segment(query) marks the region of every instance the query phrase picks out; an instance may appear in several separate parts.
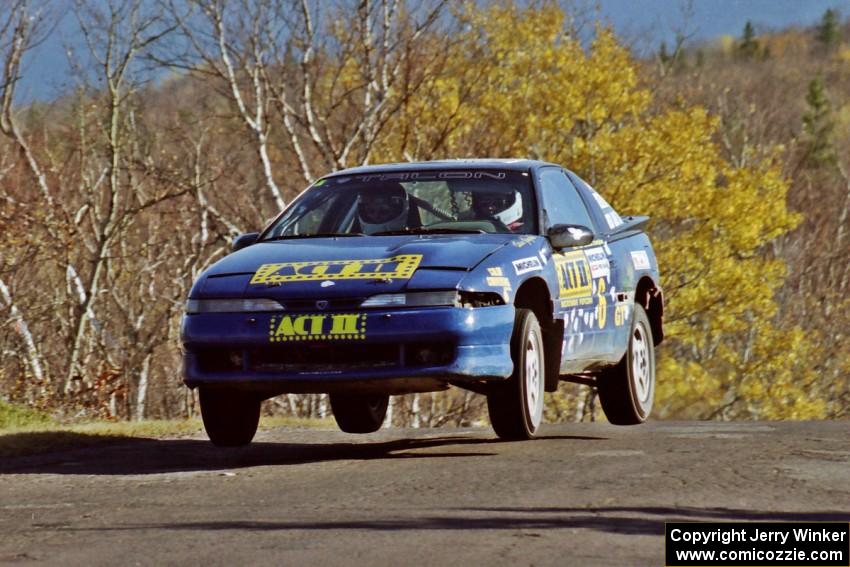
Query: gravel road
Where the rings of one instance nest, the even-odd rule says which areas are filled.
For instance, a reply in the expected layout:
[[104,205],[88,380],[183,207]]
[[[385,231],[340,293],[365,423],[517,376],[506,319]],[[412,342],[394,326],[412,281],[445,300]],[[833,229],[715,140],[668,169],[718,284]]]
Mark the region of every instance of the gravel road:
[[663,522],[668,521],[821,520],[850,521],[850,422],[783,422],[769,423],[657,422],[624,429],[604,424],[547,425],[538,440],[520,443],[498,442],[489,429],[387,430],[368,436],[352,436],[334,431],[281,429],[261,432],[249,448],[216,450],[202,438],[147,440],[0,461],[0,563],[74,565],[457,565],[663,565]]

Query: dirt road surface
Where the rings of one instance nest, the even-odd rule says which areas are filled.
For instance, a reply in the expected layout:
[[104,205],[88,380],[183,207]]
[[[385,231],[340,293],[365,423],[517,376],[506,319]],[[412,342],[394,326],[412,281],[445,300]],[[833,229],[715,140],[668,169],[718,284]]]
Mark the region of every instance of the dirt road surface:
[[365,437],[330,431],[280,429],[261,432],[249,448],[216,450],[203,439],[147,440],[0,461],[0,563],[28,565],[430,565],[663,565],[663,522],[668,521],[826,520],[850,522],[850,423],[688,423],[658,422],[625,429],[599,423],[546,426],[539,440],[519,443],[498,442],[489,429],[387,430]]

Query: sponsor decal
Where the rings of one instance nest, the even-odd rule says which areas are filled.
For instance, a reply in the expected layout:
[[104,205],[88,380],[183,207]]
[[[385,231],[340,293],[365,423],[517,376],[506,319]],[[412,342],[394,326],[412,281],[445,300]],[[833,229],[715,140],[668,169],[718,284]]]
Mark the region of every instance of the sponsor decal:
[[505,172],[489,171],[426,171],[414,172],[382,173],[354,176],[353,179],[363,182],[376,181],[430,181],[458,179],[485,179],[500,180],[506,177]]
[[604,214],[608,226],[612,229],[623,224],[623,222],[619,215],[615,211],[611,211]]
[[410,279],[423,258],[421,254],[399,255],[385,259],[339,260],[262,264],[252,278],[249,284],[273,284],[321,280],[325,282],[335,280],[374,279]]
[[352,313],[345,313],[341,314],[313,314],[272,316],[269,325],[269,342],[332,340],[353,340],[366,338],[366,314]]
[[489,275],[492,276],[501,276],[503,275],[502,268],[500,267],[489,267],[487,270]]
[[533,256],[525,258],[519,259],[512,262],[517,275],[522,275],[529,272],[542,270],[542,266],[540,260],[537,256]]
[[622,304],[615,307],[614,318],[614,322],[617,327],[624,325],[627,320],[628,320],[629,306],[628,304]]
[[600,208],[605,209],[611,208],[610,204],[599,194],[593,190],[592,195],[594,199],[600,207]]
[[517,238],[512,241],[513,246],[520,248],[530,244],[535,241],[537,237],[530,235],[524,235]]
[[510,288],[511,286],[510,280],[506,277],[500,276],[495,277],[488,277],[486,280],[487,284],[494,287],[505,287]]
[[632,251],[630,252],[633,265],[636,270],[646,270],[650,269],[650,264],[647,253],[643,249],[638,251]]
[[512,290],[511,283],[508,277],[500,276],[492,276],[485,279],[488,286],[499,287],[502,289],[502,295],[506,302],[509,300],[510,293]]
[[579,304],[578,300],[585,299],[588,303],[592,303],[593,281],[592,276],[587,258],[583,251],[575,251],[555,256],[554,260],[559,288],[559,297],[563,306],[567,306],[575,301]]
[[560,299],[560,305],[565,308],[572,307],[588,305],[593,305],[593,298],[591,296],[587,297],[573,299]]
[[584,251],[588,261],[592,277],[595,278],[610,278],[610,264],[604,249],[599,247],[585,249]]

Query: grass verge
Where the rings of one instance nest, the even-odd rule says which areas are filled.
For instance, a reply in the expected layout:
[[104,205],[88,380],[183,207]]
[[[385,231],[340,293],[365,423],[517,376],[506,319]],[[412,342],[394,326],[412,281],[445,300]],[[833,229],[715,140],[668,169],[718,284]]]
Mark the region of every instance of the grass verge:
[[[71,424],[60,424],[46,415],[18,406],[13,406],[0,401],[0,458],[5,458],[37,454],[51,451],[72,449],[136,439],[167,438],[205,436],[201,419],[165,420],[152,420],[129,422],[115,422],[101,421]],[[282,427],[297,428],[321,428],[333,426],[333,419],[299,419],[272,416],[261,418],[260,431]]]

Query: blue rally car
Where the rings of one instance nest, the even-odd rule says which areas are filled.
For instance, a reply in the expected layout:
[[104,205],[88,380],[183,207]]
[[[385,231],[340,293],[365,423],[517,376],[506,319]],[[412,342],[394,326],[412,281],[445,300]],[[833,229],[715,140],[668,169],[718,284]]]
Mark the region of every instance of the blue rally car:
[[436,391],[455,386],[486,395],[491,423],[501,439],[533,438],[542,420],[544,391],[556,391],[560,379],[595,387],[608,422],[625,425],[642,423],[650,414],[655,388],[655,348],[662,340],[663,301],[655,255],[644,229],[648,217],[620,217],[598,193],[572,172],[554,164],[525,160],[456,160],[361,167],[333,173],[317,181],[290,204],[264,231],[239,236],[231,253],[203,273],[191,290],[183,323],[185,384],[198,389],[203,420],[211,442],[222,447],[249,444],[257,429],[261,400],[285,393],[328,393],[335,420],[344,432],[365,433],[377,430],[384,420],[390,395]]

